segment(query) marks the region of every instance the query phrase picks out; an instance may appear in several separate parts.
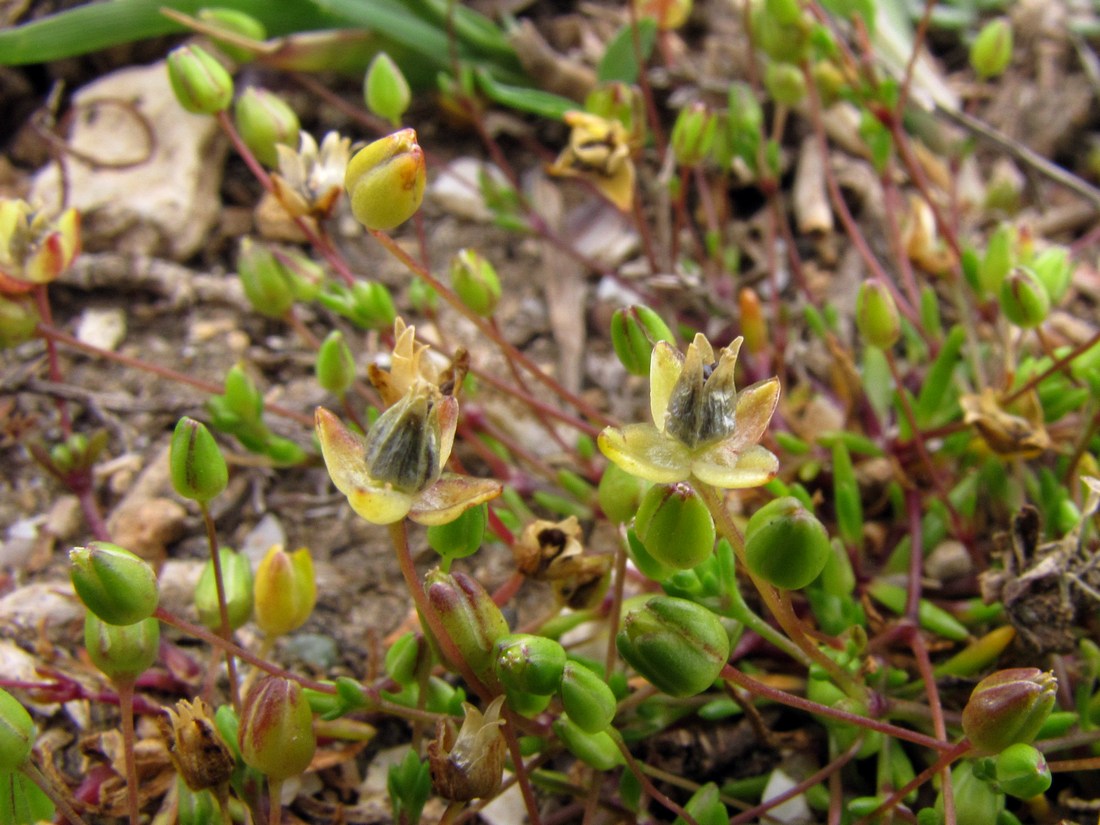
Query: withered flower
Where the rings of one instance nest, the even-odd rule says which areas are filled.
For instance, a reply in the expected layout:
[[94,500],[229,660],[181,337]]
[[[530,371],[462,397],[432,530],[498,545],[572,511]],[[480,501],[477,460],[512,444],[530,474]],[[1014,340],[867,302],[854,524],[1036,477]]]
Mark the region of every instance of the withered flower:
[[572,129],[568,144],[548,170],[550,174],[566,177],[577,177],[589,181],[620,210],[628,213],[634,204],[635,172],[627,130],[620,121],[578,111],[569,111],[564,116],[564,120]]
[[212,710],[204,700],[197,698],[192,702],[181,699],[174,708],[164,708],[167,719],[163,721],[169,755],[183,781],[193,791],[215,788],[228,781],[235,766],[235,760],[232,752],[221,736],[214,724]]
[[558,522],[538,520],[527,525],[513,549],[518,570],[529,578],[550,583],[559,603],[575,610],[590,607],[599,602],[605,593],[612,559],[610,555],[591,555],[585,553],[580,525],[576,517],[572,516]]
[[301,131],[298,151],[279,143],[274,147],[278,155],[278,171],[271,176],[278,200],[292,217],[309,216],[325,219],[331,215],[344,188],[344,179],[350,156],[351,140],[334,131],[326,134],[319,148],[314,138],[308,132]]
[[505,697],[499,696],[488,705],[484,714],[471,704],[463,703],[466,718],[457,734],[450,720],[438,722],[436,737],[428,746],[428,756],[433,786],[437,794],[450,801],[468,801],[472,799],[493,797],[501,785],[505,754],[505,742],[498,729],[505,723],[499,716]]

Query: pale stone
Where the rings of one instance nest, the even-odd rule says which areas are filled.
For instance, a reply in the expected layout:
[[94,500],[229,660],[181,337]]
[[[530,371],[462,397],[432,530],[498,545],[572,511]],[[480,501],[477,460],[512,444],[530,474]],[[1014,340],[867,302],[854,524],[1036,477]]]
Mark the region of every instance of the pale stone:
[[[90,248],[109,245],[116,251],[131,254],[145,254],[184,260],[197,253],[218,221],[220,209],[219,191],[227,145],[213,117],[193,115],[181,109],[170,87],[164,62],[119,70],[85,86],[73,96],[74,114],[69,153],[65,158],[68,204],[82,212],[84,234]],[[36,176],[31,198],[56,211],[63,188],[57,164],[52,163]]]
[[76,332],[76,337],[82,342],[104,350],[113,351],[119,346],[125,337],[127,329],[125,311],[119,307],[109,307],[107,308],[87,308],[81,315]]

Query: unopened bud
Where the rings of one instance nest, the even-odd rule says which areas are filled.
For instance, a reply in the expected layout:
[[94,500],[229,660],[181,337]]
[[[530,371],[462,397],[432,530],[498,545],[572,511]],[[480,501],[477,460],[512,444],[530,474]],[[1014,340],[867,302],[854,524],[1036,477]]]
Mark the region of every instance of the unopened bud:
[[[957,822],[969,825],[997,825],[1000,814],[1004,807],[1004,795],[996,791],[992,784],[975,773],[976,763],[972,760],[963,760],[952,770],[951,777],[955,817]],[[942,816],[945,803],[941,792],[936,801],[936,811]]]
[[1011,61],[1013,52],[1013,30],[1007,18],[998,18],[986,24],[981,30],[971,46],[969,57],[971,66],[980,77],[987,79],[1000,75],[1007,69]]
[[1056,699],[1057,681],[1052,672],[1043,672],[1036,668],[1014,668],[995,672],[978,683],[962,713],[962,728],[976,750],[987,753],[999,753],[1012,744],[1032,741],[1053,707]]
[[29,759],[37,733],[33,720],[22,704],[6,691],[0,688],[0,773],[6,774],[20,768]]
[[617,701],[610,687],[598,674],[581,664],[570,662],[565,666],[560,682],[560,694],[563,706],[570,719],[586,733],[595,733],[606,730],[614,718],[617,708]]
[[450,273],[453,289],[465,305],[475,313],[484,317],[492,316],[501,296],[501,284],[494,267],[484,256],[472,249],[462,249],[452,259],[450,265]]
[[648,484],[645,480],[630,474],[612,462],[605,467],[597,489],[597,499],[600,507],[606,516],[614,522],[620,524],[629,522],[635,515]]
[[167,68],[171,85],[179,103],[186,111],[196,114],[214,114],[228,109],[233,97],[233,80],[227,70],[209,53],[197,46],[185,45],[174,50],[167,56]]
[[[253,608],[254,584],[250,561],[244,554],[235,552],[228,548],[220,548],[219,554],[229,625],[230,629],[235,630],[244,625],[251,617]],[[194,602],[200,623],[213,630],[217,630],[222,626],[213,559],[206,562],[195,589]]]
[[636,12],[639,17],[645,17],[654,19],[659,29],[665,31],[678,28],[686,22],[693,8],[693,0],[632,0],[636,8]]
[[356,367],[353,355],[340,330],[332,330],[322,343],[315,360],[315,372],[318,382],[322,388],[342,399],[354,382],[356,374]]
[[251,239],[245,238],[241,241],[238,259],[238,276],[246,297],[256,311],[268,318],[282,318],[293,305],[297,297],[294,275],[286,265],[274,255],[266,245],[254,243]]
[[764,84],[768,93],[775,102],[787,106],[794,106],[801,102],[806,93],[806,83],[804,75],[798,66],[791,63],[774,60],[768,62],[765,73]]
[[130,625],[150,617],[157,607],[159,599],[157,576],[148,563],[128,550],[107,542],[93,541],[85,547],[75,547],[70,552],[70,575],[75,590],[85,606],[103,621],[112,625]]
[[254,584],[254,609],[256,623],[267,636],[274,637],[285,635],[300,627],[309,617],[314,607],[317,597],[314,569],[308,548],[301,548],[291,553],[286,553],[281,545],[274,545],[269,550],[257,569]]
[[901,326],[897,307],[892,294],[881,281],[863,281],[858,292],[856,307],[856,324],[861,336],[868,344],[884,349],[890,349],[901,336]]
[[228,472],[226,462],[213,436],[204,424],[186,416],[179,420],[172,435],[169,458],[172,482],[177,494],[185,498],[204,503],[219,495],[225,488],[228,482]]
[[422,201],[426,180],[425,156],[416,141],[416,132],[412,129],[405,129],[373,142],[358,152],[348,164],[345,181],[352,211],[357,220],[370,230],[390,230],[408,220],[418,209]]
[[680,110],[675,121],[671,135],[671,147],[678,164],[691,167],[701,164],[711,150],[716,136],[718,121],[714,113],[704,104],[696,102]]
[[146,671],[156,661],[159,645],[159,622],[151,617],[133,624],[123,625],[113,625],[105,623],[92,612],[87,612],[85,619],[85,646],[89,656],[97,668],[112,680],[118,682],[132,681]]
[[445,573],[438,569],[430,570],[425,579],[425,590],[428,600],[458,653],[476,675],[483,678],[492,673],[496,642],[508,633],[508,625],[503,615],[491,596],[478,581],[460,572]]
[[566,713],[552,723],[553,731],[572,754],[586,764],[599,771],[609,771],[622,764],[624,759],[614,740],[606,730],[590,733],[585,731],[570,719]]
[[755,513],[749,521],[745,534],[746,562],[753,573],[778,587],[789,590],[805,587],[816,578],[830,558],[831,552],[828,534],[821,522],[794,497],[784,497],[770,502]]
[[248,87],[237,99],[234,111],[236,127],[242,139],[258,160],[266,166],[273,168],[278,167],[278,152],[275,146],[282,145],[295,149],[299,144],[300,125],[297,113],[281,98],[270,90]]
[[486,709],[484,714],[471,704],[463,703],[465,716],[461,729],[456,733],[450,720],[439,722],[436,738],[427,747],[433,786],[437,794],[450,801],[468,801],[472,799],[493,797],[500,788],[504,767],[505,743],[499,729],[505,722],[499,716],[505,698],[499,695]]
[[683,482],[665,485],[654,485],[643,496],[635,521],[635,532],[649,554],[660,563],[681,570],[693,568],[709,558],[713,550],[716,535],[714,521],[706,505],[692,486]]
[[364,82],[364,98],[368,109],[373,113],[387,120],[395,127],[400,126],[400,122],[411,101],[411,92],[408,82],[399,67],[386,52],[378,52],[368,67]]
[[584,111],[606,120],[615,120],[622,124],[632,143],[641,143],[646,126],[644,103],[640,88],[621,82],[609,82],[597,85],[586,97],[584,103]]
[[1031,328],[1040,325],[1046,318],[1050,309],[1050,297],[1045,287],[1030,270],[1024,267],[1015,267],[1001,285],[999,296],[1001,308],[1008,320],[1021,328]]
[[1074,271],[1074,265],[1069,259],[1069,250],[1061,246],[1048,248],[1031,262],[1031,268],[1034,274],[1047,290],[1052,304],[1057,304],[1064,296],[1071,282]]
[[385,285],[376,281],[357,281],[351,288],[353,319],[363,327],[369,329],[392,329],[397,313],[391,293]]
[[769,336],[767,322],[764,315],[762,303],[758,293],[750,287],[740,289],[738,296],[741,330],[744,340],[744,346],[749,353],[756,354],[762,352],[767,345]]
[[706,690],[719,675],[729,656],[729,638],[719,618],[706,608],[687,600],[673,597],[655,596],[647,601],[644,606],[627,614],[616,638],[618,651],[629,664],[661,691],[676,697],[692,696]]
[[311,709],[298,682],[270,675],[257,683],[248,694],[242,710],[238,735],[238,740],[241,756],[246,764],[273,780],[280,781],[303,773],[309,766],[316,748]]
[[996,779],[1002,791],[1012,796],[1023,799],[1030,799],[1043,793],[1050,788],[1052,780],[1051,772],[1043,754],[1031,745],[1024,743],[1018,743],[1009,746],[996,757]]
[[656,312],[643,305],[634,305],[627,308],[620,308],[613,313],[611,324],[611,339],[616,355],[628,372],[634,375],[645,376],[649,374],[653,348],[658,341],[675,342],[672,332]]

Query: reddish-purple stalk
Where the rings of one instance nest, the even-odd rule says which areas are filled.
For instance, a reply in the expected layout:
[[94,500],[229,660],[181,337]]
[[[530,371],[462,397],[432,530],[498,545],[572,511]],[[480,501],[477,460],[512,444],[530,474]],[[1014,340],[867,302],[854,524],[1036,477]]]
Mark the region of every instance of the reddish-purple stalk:
[[113,680],[119,703],[124,751],[124,762],[126,775],[128,812],[130,825],[140,825],[140,816],[138,804],[138,785],[134,747],[135,743],[134,716],[134,680],[130,678]]
[[[177,383],[193,387],[209,394],[220,394],[224,388],[217,384],[165,367],[120,353],[108,350],[83,342],[52,326],[39,324],[38,333],[45,338],[110,361],[147,372]],[[277,405],[265,405],[265,409],[276,415],[293,420],[312,429],[313,418]]]
[[775,688],[746,675],[729,664],[725,664],[719,676],[756,696],[796,708],[815,715],[825,716],[843,722],[875,731],[938,751],[953,748],[950,744],[929,736],[886,722],[833,708]]
[[[908,794],[928,781],[936,774],[940,772],[971,751],[971,746],[968,740],[964,739],[959,743],[942,751],[937,761],[916,776],[902,787],[893,792],[881,805],[868,815],[856,821],[853,825],[871,825],[878,822],[878,817],[897,806]],[[939,743],[941,747],[945,743]]]
[[[415,567],[408,541],[406,521],[402,519],[389,525],[390,536],[405,583],[419,615],[428,626],[445,657],[474,691],[487,703],[493,699],[493,694],[465,661],[427,597]],[[537,802],[526,771],[516,735],[517,717],[506,707],[504,712],[508,722],[501,731],[512,757],[514,770],[527,810],[532,825],[540,825]]]
[[475,325],[483,335],[494,342],[508,359],[513,359],[549,389],[590,419],[605,425],[611,423],[609,418],[580,397],[566,389],[507,341],[486,321],[467,307],[450,289],[416,261],[384,232],[376,230],[369,230],[371,234],[388,251],[411,271],[423,279],[444,298],[447,302]]
[[729,825],[738,825],[756,820],[772,809],[827,779],[831,780],[834,775],[854,758],[863,743],[863,737],[857,737],[856,741],[843,753],[813,774],[780,794],[734,816],[729,820]]
[[39,787],[55,806],[62,817],[72,825],[89,825],[73,807],[68,798],[56,788],[53,782],[33,763],[27,762],[19,770]]
[[609,730],[616,745],[625,759],[627,768],[637,779],[644,792],[665,808],[690,825],[698,825],[697,821],[683,808],[657,788],[649,778],[641,764],[636,760],[618,731],[613,728]]
[[[39,330],[44,326],[49,327],[53,325],[51,305],[49,301],[47,285],[42,284],[35,286],[33,292],[41,319]],[[59,383],[63,380],[55,341],[45,336],[48,366],[48,374],[51,381]],[[72,434],[72,424],[66,400],[60,397],[54,400],[58,410],[63,435],[67,437]]]
[[[219,635],[228,643],[232,638],[223,573],[218,545],[215,525],[205,501],[199,501],[199,508],[204,523],[208,546],[213,566],[220,620]],[[241,703],[235,659],[231,651],[225,648],[224,653],[230,690],[231,703],[239,718],[241,712]]]

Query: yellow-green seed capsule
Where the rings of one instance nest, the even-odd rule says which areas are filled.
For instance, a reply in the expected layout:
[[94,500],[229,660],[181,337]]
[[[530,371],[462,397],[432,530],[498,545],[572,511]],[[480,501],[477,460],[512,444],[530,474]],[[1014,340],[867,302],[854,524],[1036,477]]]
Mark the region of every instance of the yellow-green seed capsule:
[[1045,287],[1027,267],[1015,267],[1001,284],[999,296],[1001,308],[1007,318],[1014,324],[1023,328],[1032,328],[1038,326],[1046,319],[1050,309],[1050,298]]
[[412,129],[404,129],[370,144],[353,156],[347,167],[345,182],[353,214],[360,223],[372,230],[390,230],[405,222],[418,210],[422,201],[426,180],[426,166],[423,152],[416,141],[416,132]]
[[[250,563],[247,557],[228,548],[220,548],[219,553],[229,624],[233,631],[245,624],[252,617],[254,593],[254,581]],[[213,560],[208,560],[196,586],[194,602],[201,623],[212,630],[217,630],[222,627]]]
[[32,338],[41,319],[33,298],[26,296],[8,296],[0,295],[0,350],[11,348],[24,343]]
[[238,740],[241,756],[245,763],[273,780],[283,780],[303,773],[312,760],[316,747],[316,740],[312,724],[312,712],[299,683],[284,678],[269,676],[258,682],[248,694],[242,710],[238,735]]
[[341,331],[333,329],[325,339],[317,353],[315,364],[315,372],[318,382],[322,388],[342,399],[354,382],[356,375],[355,361],[350,348],[347,344]]
[[754,574],[781,588],[789,590],[805,587],[818,576],[830,558],[831,550],[828,534],[821,522],[794,497],[784,497],[768,503],[753,515],[746,528],[746,562]]
[[104,622],[114,625],[130,625],[152,616],[158,604],[159,598],[157,576],[148,563],[128,550],[110,543],[95,541],[84,547],[75,547],[70,552],[70,575],[75,590],[83,603]]
[[776,61],[769,61],[765,71],[764,85],[768,93],[775,102],[788,106],[797,105],[806,96],[806,84],[804,76],[799,67],[791,63]]
[[209,53],[197,46],[187,45],[178,48],[169,53],[166,63],[172,88],[180,105],[187,111],[196,114],[214,114],[228,109],[233,97],[233,80],[227,70]]
[[254,584],[254,609],[256,623],[267,636],[274,637],[285,635],[299,628],[309,617],[315,605],[317,596],[314,569],[308,548],[301,548],[291,553],[286,553],[281,545],[274,545],[269,550],[257,569]]

